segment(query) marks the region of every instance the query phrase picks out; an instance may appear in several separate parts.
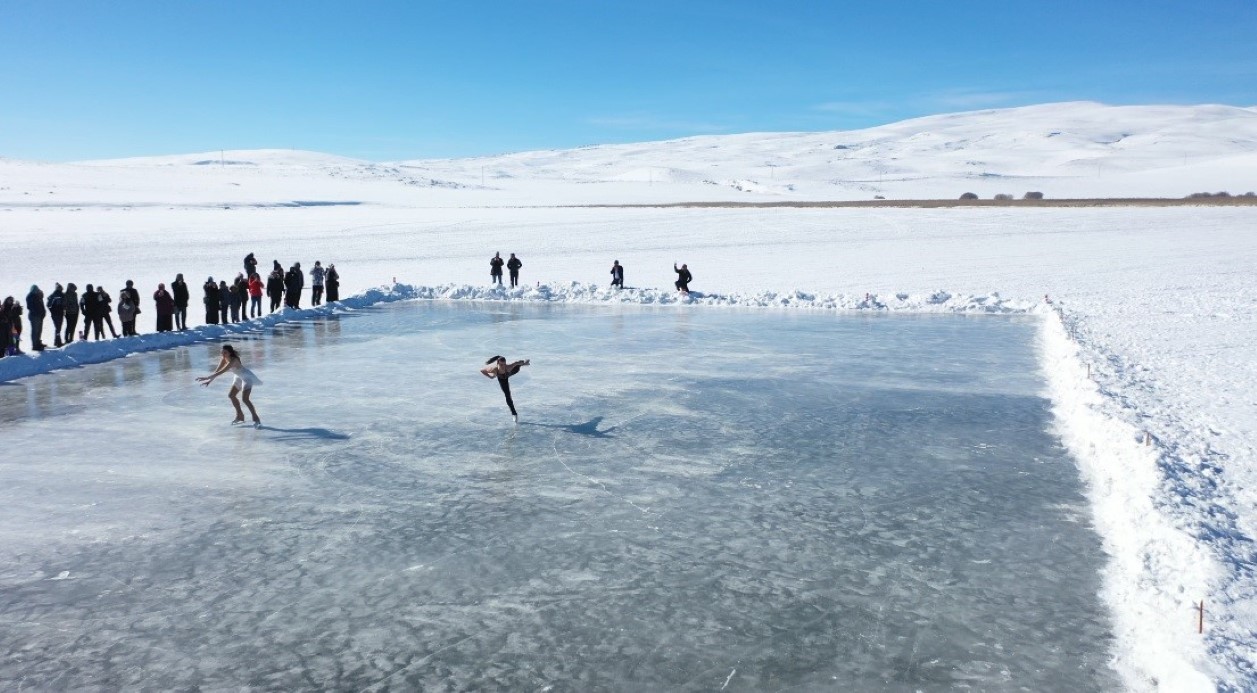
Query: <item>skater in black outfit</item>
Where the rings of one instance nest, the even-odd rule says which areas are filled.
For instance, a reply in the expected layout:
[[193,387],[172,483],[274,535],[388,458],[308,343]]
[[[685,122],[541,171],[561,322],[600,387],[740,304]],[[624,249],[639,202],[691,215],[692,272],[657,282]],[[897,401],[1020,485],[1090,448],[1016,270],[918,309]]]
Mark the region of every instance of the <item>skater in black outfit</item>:
[[491,270],[491,283],[502,284],[502,269],[504,262],[500,257],[500,253],[496,253],[490,262]]
[[514,253],[511,253],[506,265],[509,271],[510,285],[513,288],[518,285],[519,275],[519,271],[522,266],[522,262],[516,257]]
[[687,294],[689,293],[688,283],[692,280],[692,275],[689,271],[686,264],[682,264],[679,270],[674,262],[674,270],[678,275],[678,279],[675,283],[677,290]]
[[486,361],[486,366],[479,371],[488,378],[497,378],[515,422],[518,423],[518,415],[512,400],[508,379],[519,372],[520,368],[530,364],[530,360],[523,360],[508,364],[505,358],[499,355],[492,357]]
[[624,280],[624,269],[616,259],[613,263],[610,273],[612,277],[611,286],[622,289]]

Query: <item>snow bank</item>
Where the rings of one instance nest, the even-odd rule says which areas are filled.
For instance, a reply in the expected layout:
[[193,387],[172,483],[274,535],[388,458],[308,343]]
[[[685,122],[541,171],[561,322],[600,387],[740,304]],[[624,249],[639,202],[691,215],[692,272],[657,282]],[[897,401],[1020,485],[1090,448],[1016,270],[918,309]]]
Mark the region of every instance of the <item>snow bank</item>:
[[1077,460],[1094,513],[1095,524],[1110,558],[1105,570],[1103,597],[1112,610],[1116,643],[1114,666],[1132,690],[1212,690],[1213,684],[1196,668],[1204,653],[1203,639],[1196,632],[1195,605],[1208,591],[1213,562],[1201,546],[1158,509],[1161,477],[1157,470],[1162,450],[1145,439],[1145,432],[1109,413],[1114,394],[1103,392],[1092,378],[1088,363],[1058,314],[1048,316],[1040,333],[1040,348],[1058,435]]

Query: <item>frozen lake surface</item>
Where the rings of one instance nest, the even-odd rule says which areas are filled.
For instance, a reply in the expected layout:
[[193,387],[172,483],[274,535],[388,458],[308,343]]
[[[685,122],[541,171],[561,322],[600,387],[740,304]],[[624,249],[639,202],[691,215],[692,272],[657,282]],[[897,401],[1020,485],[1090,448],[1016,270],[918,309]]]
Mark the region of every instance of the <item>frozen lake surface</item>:
[[[0,385],[0,502],[6,517],[0,532],[0,683],[7,689],[216,689],[805,690],[1112,690],[1118,684],[1108,665],[1112,634],[1098,597],[1103,558],[1073,462],[1052,434],[1033,346],[1034,318],[856,317],[767,311],[609,308],[418,302],[287,326],[235,345],[265,383],[254,391],[263,429],[234,429],[222,379],[205,392],[192,381],[217,363],[218,345],[203,344]],[[511,382],[522,422],[513,426],[498,386],[476,371],[497,353],[534,362]]]

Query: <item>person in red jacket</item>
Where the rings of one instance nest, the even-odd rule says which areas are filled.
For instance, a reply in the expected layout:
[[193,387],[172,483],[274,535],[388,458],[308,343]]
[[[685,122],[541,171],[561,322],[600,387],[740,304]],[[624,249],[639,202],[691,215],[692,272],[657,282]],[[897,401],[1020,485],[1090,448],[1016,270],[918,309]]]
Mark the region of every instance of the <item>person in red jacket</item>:
[[265,286],[259,274],[256,272],[250,275],[248,283],[248,291],[250,299],[249,318],[255,318],[261,316],[262,312],[261,303],[261,299]]

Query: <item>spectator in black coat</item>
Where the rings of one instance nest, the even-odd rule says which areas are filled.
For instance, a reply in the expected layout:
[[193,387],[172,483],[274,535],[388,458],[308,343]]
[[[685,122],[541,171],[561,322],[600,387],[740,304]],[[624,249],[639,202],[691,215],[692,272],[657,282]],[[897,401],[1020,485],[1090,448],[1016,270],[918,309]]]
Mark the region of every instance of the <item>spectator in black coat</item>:
[[245,270],[244,275],[246,277],[250,277],[256,270],[258,263],[253,253],[251,252],[245,257],[243,262]]
[[172,284],[172,293],[174,305],[174,320],[176,329],[181,330],[187,330],[187,313],[190,297],[190,292],[182,274],[180,272]]
[[229,324],[229,312],[231,297],[230,289],[225,280],[221,280],[218,285],[219,297],[220,324]]
[[26,297],[27,315],[30,326],[30,333],[31,347],[33,351],[42,351],[45,347],[42,341],[42,335],[43,323],[47,314],[44,302],[44,295],[37,285],[32,285],[30,291]]
[[48,296],[46,305],[54,327],[54,347],[60,347],[63,345],[62,334],[62,330],[65,314],[65,296],[63,287],[60,283],[56,283],[53,292]]
[[63,344],[68,344],[73,341],[80,314],[79,298],[76,284],[70,281],[67,285],[63,302],[64,306],[65,322],[65,330]]
[[275,268],[268,276],[266,284],[266,291],[270,301],[270,313],[275,311],[280,307],[284,292],[284,275],[281,269]]
[[334,263],[330,263],[328,267],[325,279],[326,295],[327,302],[335,302],[339,300],[339,274],[335,267]]
[[502,280],[502,269],[504,262],[500,257],[500,253],[496,253],[490,262],[491,270],[491,283],[496,283],[501,286]]
[[[140,299],[140,292],[135,288],[132,280],[125,281],[125,288],[119,293],[129,296],[135,308],[135,315],[137,316],[142,313]],[[134,323],[131,326],[131,335],[137,335]],[[119,300],[121,304],[122,295]]]
[[611,286],[619,288],[623,288],[624,276],[624,269],[616,259],[613,263],[610,273],[612,277]]
[[678,276],[678,280],[674,283],[678,291],[688,294],[689,292],[688,284],[692,279],[692,275],[688,269],[686,264],[682,264],[679,270],[674,262],[674,270]]
[[5,297],[3,304],[0,304],[0,357],[10,356],[18,353],[13,335],[13,323],[12,310],[16,303],[13,296]]
[[167,332],[173,329],[173,318],[175,311],[175,300],[169,291],[166,290],[164,283],[159,283],[159,286],[153,297],[156,305],[156,328],[158,332]]
[[112,319],[112,298],[102,286],[97,286],[98,301],[97,308],[100,319],[103,325],[107,325],[112,336],[115,340],[119,336],[114,327]]
[[299,308],[302,290],[304,286],[304,276],[301,270],[300,262],[293,265],[285,276],[286,301],[286,305],[295,309]]
[[519,271],[522,266],[522,262],[516,257],[514,253],[510,253],[510,258],[506,264],[508,271],[509,269],[510,286],[515,288],[518,284],[519,276]]
[[243,277],[239,274],[229,288],[229,306],[231,319],[232,323],[241,321],[241,308],[247,304],[247,300],[245,297],[247,290],[242,291],[242,285]]
[[204,297],[203,301],[205,309],[205,324],[219,324],[219,308],[220,298],[218,285],[211,276],[203,286]]
[[91,332],[95,332],[95,340],[103,339],[103,321],[99,311],[100,302],[99,295],[92,284],[87,284],[84,289],[84,293],[80,299],[80,308],[82,313],[84,328],[80,334],[81,338],[86,340]]

